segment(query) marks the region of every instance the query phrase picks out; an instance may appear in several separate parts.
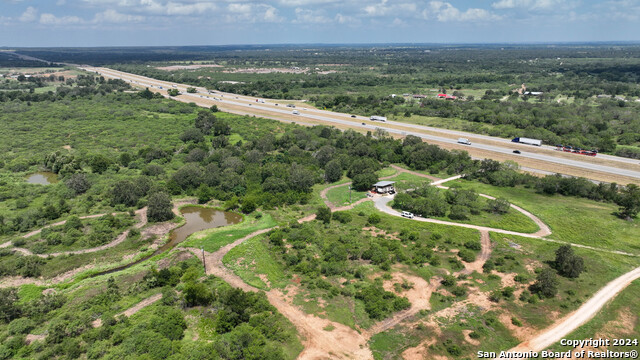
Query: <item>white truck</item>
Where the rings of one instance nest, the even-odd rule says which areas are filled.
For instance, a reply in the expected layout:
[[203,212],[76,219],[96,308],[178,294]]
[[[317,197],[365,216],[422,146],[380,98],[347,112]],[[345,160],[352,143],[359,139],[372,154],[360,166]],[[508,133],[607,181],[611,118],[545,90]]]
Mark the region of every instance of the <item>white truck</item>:
[[512,142],[520,143],[537,146],[541,146],[542,144],[542,140],[527,138],[521,137],[517,137],[513,139],[512,138]]
[[382,116],[371,116],[370,119],[372,121],[377,121],[386,122],[387,118]]
[[471,145],[471,142],[466,138],[458,138],[457,142],[461,144],[470,145]]

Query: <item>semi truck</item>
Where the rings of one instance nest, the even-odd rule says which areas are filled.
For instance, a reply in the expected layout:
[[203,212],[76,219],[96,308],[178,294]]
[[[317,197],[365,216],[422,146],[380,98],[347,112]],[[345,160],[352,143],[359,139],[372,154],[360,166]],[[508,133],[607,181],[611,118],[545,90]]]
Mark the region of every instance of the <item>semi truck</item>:
[[527,138],[521,137],[517,137],[513,139],[512,138],[512,142],[520,143],[537,146],[541,146],[542,144],[542,140]]
[[470,145],[471,145],[471,142],[466,138],[458,138],[457,142],[461,144]]
[[383,116],[371,116],[370,119],[372,121],[377,121],[386,122],[387,118]]

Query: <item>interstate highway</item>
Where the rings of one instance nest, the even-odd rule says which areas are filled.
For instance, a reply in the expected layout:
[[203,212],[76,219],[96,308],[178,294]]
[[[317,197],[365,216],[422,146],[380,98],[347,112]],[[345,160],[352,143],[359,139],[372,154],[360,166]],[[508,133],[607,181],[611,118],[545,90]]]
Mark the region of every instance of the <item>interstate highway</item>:
[[[264,103],[256,102],[256,97],[252,97],[215,91],[208,93],[207,89],[196,87],[198,93],[187,93],[185,88],[193,86],[159,80],[106,68],[82,66],[81,69],[97,73],[107,78],[121,79],[139,87],[147,87],[166,96],[166,89],[176,88],[183,94],[174,98],[180,101],[190,102],[209,107],[215,104],[223,111],[239,114],[252,115],[306,125],[315,125],[322,124],[335,126],[341,129],[350,128],[363,133],[378,128],[386,130],[391,136],[402,137],[408,135],[414,135],[447,149],[462,149],[467,151],[475,158],[493,158],[497,160],[515,160],[524,167],[545,172],[556,172],[569,175],[580,176],[599,181],[640,184],[640,163],[636,160],[600,154],[594,158],[576,154],[560,152],[549,146],[537,147],[514,143],[507,139],[394,121],[380,122],[372,122],[367,118],[359,116],[352,118],[350,114],[344,114],[298,105],[299,115],[292,115],[292,108],[286,108],[283,102],[292,102],[284,100],[264,100]],[[458,136],[471,139],[472,145],[462,145],[457,143]],[[523,152],[518,155],[512,153],[515,148]]]

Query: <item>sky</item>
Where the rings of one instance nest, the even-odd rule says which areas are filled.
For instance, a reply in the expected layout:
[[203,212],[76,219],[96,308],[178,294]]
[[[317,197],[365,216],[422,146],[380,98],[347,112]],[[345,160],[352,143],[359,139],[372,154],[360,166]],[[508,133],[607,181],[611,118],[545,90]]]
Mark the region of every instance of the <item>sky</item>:
[[579,0],[461,0],[436,1],[430,0],[0,0],[0,47],[63,46],[144,46],[189,45],[359,43],[533,43],[612,41],[640,41],[640,0],[617,0],[601,1]]

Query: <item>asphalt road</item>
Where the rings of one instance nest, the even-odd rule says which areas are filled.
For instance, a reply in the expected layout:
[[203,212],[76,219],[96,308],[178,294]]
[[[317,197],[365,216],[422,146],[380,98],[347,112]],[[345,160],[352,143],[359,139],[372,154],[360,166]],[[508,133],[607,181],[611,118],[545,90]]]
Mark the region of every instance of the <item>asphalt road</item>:
[[[570,174],[569,168],[581,169],[588,172],[585,176],[597,180],[602,180],[595,173],[600,173],[626,177],[640,184],[640,162],[636,160],[600,154],[595,158],[555,151],[554,147],[548,146],[537,147],[528,145],[512,143],[509,139],[500,138],[395,121],[375,122],[363,117],[304,107],[298,103],[296,109],[300,115],[292,115],[292,108],[285,107],[285,103],[292,101],[264,100],[257,102],[257,98],[215,91],[210,94],[206,89],[196,87],[198,93],[186,93],[187,85],[158,80],[105,68],[81,67],[86,70],[98,73],[108,78],[116,78],[131,82],[134,85],[148,87],[156,91],[176,88],[186,97],[190,98],[199,105],[208,106],[217,102],[222,108],[226,105],[241,109],[246,109],[246,114],[251,114],[273,118],[312,126],[314,123],[305,123],[305,119],[317,122],[332,124],[342,128],[351,128],[361,131],[382,129],[393,135],[399,136],[414,135],[431,142],[458,146],[457,137],[465,137],[472,141],[471,145],[466,146],[470,152],[477,150],[512,158],[514,147],[522,152],[516,157],[520,159],[527,159],[555,165],[553,172],[565,173],[561,169],[567,169],[566,173]],[[537,166],[527,163],[528,168],[549,172],[549,167]],[[594,173],[591,177],[588,173]]]

